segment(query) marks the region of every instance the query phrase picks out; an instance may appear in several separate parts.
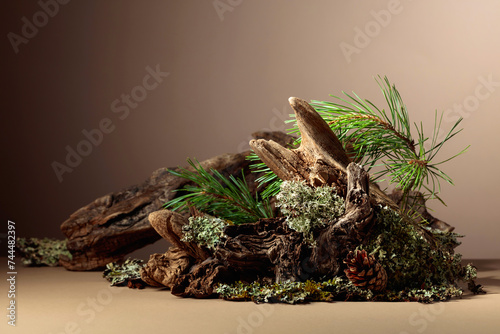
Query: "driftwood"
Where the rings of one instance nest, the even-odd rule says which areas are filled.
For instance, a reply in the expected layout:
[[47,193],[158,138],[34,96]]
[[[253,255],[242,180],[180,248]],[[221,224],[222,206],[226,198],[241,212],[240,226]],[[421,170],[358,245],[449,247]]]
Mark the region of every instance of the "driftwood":
[[[314,231],[315,244],[311,246],[304,238],[303,234],[290,229],[285,218],[262,219],[254,223],[235,226],[226,226],[222,240],[215,250],[204,249],[192,243],[182,242],[182,225],[189,223],[185,216],[166,210],[155,212],[149,216],[151,224],[159,234],[175,246],[163,255],[154,254],[142,272],[142,279],[153,284],[171,287],[173,295],[203,298],[213,295],[216,283],[240,281],[252,282],[256,280],[266,282],[301,281],[335,276],[344,266],[342,261],[348,253],[360,244],[374,222],[374,205],[381,205],[397,208],[397,204],[375,185],[370,183],[368,173],[359,165],[348,157],[338,139],[325,122],[305,101],[291,97],[290,103],[295,112],[302,139],[300,148],[290,149],[275,141],[267,139],[252,140],[250,144],[258,156],[283,180],[300,180],[311,186],[334,185],[345,200],[345,212],[339,219],[333,219],[324,227]],[[185,260],[192,265],[186,267]]]
[[[160,209],[163,204],[177,195],[172,191],[183,187],[187,183],[185,179],[180,178],[168,173],[166,168],[161,168],[153,173],[149,179],[142,184],[130,187],[122,191],[110,194],[97,199],[91,203],[73,213],[61,226],[61,230],[68,239],[68,248],[73,258],[62,257],[60,261],[63,266],[70,270],[93,270],[102,268],[109,262],[121,260],[126,254],[158,240],[162,237],[152,228],[147,218],[150,213]],[[250,162],[245,159],[249,152],[234,154],[225,154],[200,162],[205,169],[213,168],[227,175],[241,176],[241,169],[245,169],[245,177],[251,189],[255,190],[256,186],[255,179],[259,176],[254,173],[250,173],[247,167]],[[293,142],[293,137],[285,135],[279,132],[258,132],[253,134],[254,138],[264,138],[276,140],[285,145]]]
[[[374,184],[370,183],[368,173],[345,152],[341,143],[322,118],[303,99],[291,98],[290,103],[295,112],[302,139],[300,148],[290,149],[294,138],[280,133],[256,133],[250,144],[258,156],[283,180],[300,180],[312,187],[333,185],[345,201],[345,211],[342,216],[313,231],[314,245],[309,244],[302,234],[290,228],[284,217],[265,219],[249,224],[227,226],[220,242],[215,249],[208,249],[193,242],[183,242],[182,227],[188,223],[188,215],[160,209],[163,204],[175,196],[174,190],[184,186],[187,181],[167,173],[166,169],[159,169],[146,183],[101,198],[74,213],[61,227],[68,239],[68,247],[74,257],[60,260],[65,267],[72,270],[85,270],[96,269],[112,261],[120,260],[128,253],[162,237],[172,245],[165,254],[153,254],[141,273],[141,279],[149,285],[167,287],[176,296],[203,298],[213,296],[216,284],[243,281],[249,282],[258,281],[265,283],[319,279],[336,276],[345,266],[343,260],[347,253],[358,246],[376,223],[373,210],[377,205],[388,206],[397,210],[399,205],[407,209],[401,200],[401,194],[396,191],[389,197]],[[241,169],[248,167],[249,162],[245,158],[248,152],[238,154],[226,154],[202,162],[203,168],[213,168],[227,175],[241,175]],[[431,216],[425,208],[425,201],[420,193],[412,193],[417,220],[426,219],[435,229],[452,230],[451,226]],[[252,191],[256,191],[255,179],[259,176],[246,170],[245,177]]]
[[[200,250],[196,244],[179,241],[182,236],[182,225],[188,223],[186,217],[168,210],[157,211],[149,216],[151,223],[159,233],[176,245],[163,255],[154,254],[140,275],[143,280],[155,286],[162,285],[172,288],[172,293],[179,296],[206,297],[211,296],[216,283],[225,282],[232,282],[237,280],[250,282],[257,280],[268,282],[301,281],[326,275],[334,275],[342,268],[338,259],[343,259],[349,250],[354,249],[359,242],[363,230],[373,217],[368,192],[368,175],[358,164],[352,163],[347,168],[348,183],[345,214],[320,232],[317,238],[317,246],[311,248],[304,240],[302,233],[290,230],[284,218],[262,219],[255,223],[236,226],[227,226],[222,241],[210,257],[205,256],[208,250]],[[194,265],[190,268],[178,266],[179,252],[188,257],[188,261]],[[165,273],[164,277],[155,273]]]
[[159,287],[163,286],[171,288],[174,287],[175,283],[180,275],[184,274],[191,266],[193,263],[193,258],[188,255],[185,251],[177,247],[171,247],[167,253],[163,254],[153,254],[144,268],[141,273],[141,279],[149,285]]
[[[260,220],[255,223],[226,227],[222,239],[215,250],[210,250],[189,242],[182,242],[182,226],[188,223],[187,217],[167,210],[162,210],[149,215],[150,223],[159,234],[174,245],[164,254],[154,254],[141,273],[142,279],[152,285],[169,287],[175,296],[202,298],[212,296],[217,283],[240,281],[252,282],[257,280],[265,283],[289,281],[302,281],[334,276],[345,267],[342,261],[348,253],[359,245],[375,223],[374,216],[374,206],[379,205],[388,206],[396,210],[401,202],[401,195],[396,190],[390,197],[369,181],[369,174],[346,154],[339,140],[320,116],[303,100],[291,98],[290,103],[295,112],[302,139],[300,147],[296,149],[288,149],[286,144],[267,138],[252,140],[250,145],[262,160],[283,180],[300,180],[311,186],[334,185],[345,200],[345,212],[341,217],[332,220],[324,227],[314,231],[314,246],[307,243],[302,233],[296,232],[289,227],[284,217]],[[425,202],[420,193],[411,193],[414,202],[423,205],[416,208],[418,219],[427,219],[433,227],[445,230],[452,228],[429,214],[425,208]]]

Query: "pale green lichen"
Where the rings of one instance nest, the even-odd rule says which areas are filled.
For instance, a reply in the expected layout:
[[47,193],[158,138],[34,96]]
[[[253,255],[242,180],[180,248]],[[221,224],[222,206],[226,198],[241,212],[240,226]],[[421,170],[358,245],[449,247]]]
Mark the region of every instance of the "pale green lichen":
[[67,240],[61,240],[45,238],[41,239],[37,238],[17,238],[16,248],[22,259],[22,263],[27,266],[59,266],[59,256],[64,255],[71,259],[73,257],[67,248]]
[[134,259],[128,258],[122,265],[116,262],[108,263],[103,273],[103,277],[107,279],[111,284],[113,286],[122,286],[127,285],[128,281],[133,280],[140,279],[140,270],[144,267],[143,260],[138,259]]
[[426,303],[437,301],[444,301],[454,297],[461,296],[463,291],[459,288],[454,286],[437,286],[426,289],[405,289],[401,291],[388,291],[376,292],[369,290],[365,290],[355,286],[344,277],[336,277],[330,280],[322,282],[317,282],[310,280],[303,282],[288,282],[276,283],[269,285],[260,284],[259,282],[248,283],[236,282],[232,284],[218,284],[216,291],[220,297],[227,300],[251,300],[258,303],[264,302],[269,303],[283,303],[294,304],[315,301],[331,302],[336,300],[367,301],[416,301]]
[[398,291],[406,289],[418,289],[456,286],[457,280],[465,280],[460,254],[455,254],[454,249],[459,243],[456,239],[461,236],[459,234],[428,229],[425,231],[432,236],[432,241],[428,242],[418,227],[402,219],[398,213],[386,207],[377,207],[375,224],[369,236],[359,248],[366,250],[376,258],[385,269],[388,275],[388,289]]
[[[254,282],[250,284],[239,282],[232,284],[219,284],[216,290],[220,297],[227,300],[251,300],[258,303],[264,302],[269,303],[278,302],[292,304],[302,303],[310,301],[332,301],[334,296],[338,296],[341,289],[347,291],[348,282],[343,282],[340,278],[319,283],[314,281],[308,280],[304,282],[292,282],[288,281],[269,285],[263,285],[258,282]],[[360,295],[372,294],[368,291],[363,291],[351,284],[352,291],[357,291]]]
[[468,281],[473,280],[477,278],[477,268],[470,263],[463,268],[463,277],[464,281]]
[[[474,284],[473,280],[476,276],[476,269],[471,265],[461,266],[461,254],[455,254],[454,249],[458,244],[458,234],[427,229],[423,230],[404,219],[396,212],[386,207],[374,207],[375,222],[363,244],[357,249],[365,249],[375,257],[386,270],[388,277],[388,285],[384,291],[375,291],[365,290],[355,286],[343,275],[323,282],[308,281],[304,282],[284,282],[265,285],[255,282],[250,284],[239,282],[231,284],[220,284],[215,291],[223,298],[230,300],[252,300],[256,302],[279,302],[295,304],[311,301],[355,300],[392,301],[416,301],[426,303],[446,300],[463,295],[463,291],[457,284],[459,280],[467,282],[471,291],[475,293],[483,293],[481,286]],[[291,186],[302,190],[303,186],[296,184]],[[289,203],[291,197],[289,192],[287,199]],[[429,240],[423,235],[429,233]],[[295,217],[300,217],[300,213],[295,213]]]
[[303,182],[293,181],[284,181],[281,185],[281,192],[276,196],[277,204],[283,215],[287,217],[287,223],[290,228],[303,233],[305,237],[309,242],[313,242],[313,231],[317,228],[323,227],[328,223],[341,216],[345,212],[345,207],[343,198],[337,195],[336,188],[329,186],[325,186],[313,188],[308,186]]
[[226,221],[222,219],[205,214],[201,216],[189,217],[189,223],[183,226],[182,230],[184,234],[181,240],[185,242],[194,242],[201,246],[204,246],[214,250],[223,234],[224,227],[228,225]]

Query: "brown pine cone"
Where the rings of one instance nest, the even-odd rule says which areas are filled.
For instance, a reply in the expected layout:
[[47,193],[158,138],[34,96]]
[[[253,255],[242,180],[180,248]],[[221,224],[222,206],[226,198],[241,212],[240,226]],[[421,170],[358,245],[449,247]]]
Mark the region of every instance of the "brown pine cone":
[[384,268],[380,264],[372,255],[368,255],[365,250],[358,250],[349,252],[346,258],[343,262],[347,265],[348,269],[343,270],[349,279],[355,286],[366,289],[377,291],[383,290],[387,284],[387,274]]

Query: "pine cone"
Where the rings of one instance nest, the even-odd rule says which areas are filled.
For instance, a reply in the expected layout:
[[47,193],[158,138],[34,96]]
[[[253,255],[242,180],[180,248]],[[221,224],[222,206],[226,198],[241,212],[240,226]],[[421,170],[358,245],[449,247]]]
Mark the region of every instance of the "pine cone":
[[351,251],[343,262],[349,267],[344,270],[345,273],[349,279],[355,286],[366,289],[377,291],[383,290],[387,284],[387,274],[384,268],[380,264],[372,255],[368,255],[365,250],[356,250],[355,252]]

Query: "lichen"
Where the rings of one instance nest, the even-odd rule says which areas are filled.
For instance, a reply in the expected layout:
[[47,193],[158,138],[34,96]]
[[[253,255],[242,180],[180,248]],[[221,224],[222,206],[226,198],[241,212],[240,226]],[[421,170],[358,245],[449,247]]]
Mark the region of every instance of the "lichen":
[[144,267],[143,260],[138,259],[134,259],[128,258],[122,265],[116,262],[108,263],[103,273],[103,277],[107,279],[111,284],[113,286],[123,286],[127,285],[128,281],[133,280],[140,279],[140,270]]
[[432,287],[428,289],[405,289],[401,291],[390,291],[376,292],[369,290],[365,290],[355,286],[343,277],[336,277],[328,281],[320,282],[309,280],[305,282],[288,282],[276,283],[269,285],[264,285],[257,282],[250,283],[236,282],[233,284],[218,284],[216,291],[220,297],[226,300],[249,300],[259,303],[282,303],[295,304],[316,301],[330,302],[339,300],[344,301],[416,301],[425,303],[429,303],[435,301],[444,301],[454,297],[461,296],[463,291],[460,288],[452,286],[446,286]]
[[59,256],[64,255],[71,259],[72,257],[71,253],[67,249],[67,240],[61,240],[45,238],[41,239],[37,238],[17,238],[16,248],[22,259],[22,263],[27,266],[59,266]]
[[[306,282],[292,282],[288,281],[280,283],[275,283],[271,285],[262,285],[258,282],[254,282],[249,284],[241,282],[237,282],[233,284],[219,284],[216,290],[220,297],[227,300],[251,300],[258,303],[266,302],[267,303],[273,303],[278,302],[292,304],[303,303],[309,301],[332,301],[340,280],[331,280],[319,283],[308,279]],[[355,289],[360,290],[353,286],[351,286]]]
[[[364,249],[375,257],[386,270],[388,277],[388,285],[384,291],[373,291],[357,287],[343,275],[321,282],[310,281],[302,282],[284,282],[265,285],[258,282],[249,283],[219,284],[216,290],[221,298],[229,300],[252,300],[256,302],[279,302],[292,304],[313,301],[356,300],[387,301],[416,301],[426,303],[446,300],[463,295],[463,291],[457,284],[459,280],[467,282],[471,291],[475,293],[483,293],[480,285],[475,285],[476,269],[471,265],[461,266],[461,254],[454,254],[454,248],[460,244],[456,239],[461,236],[455,233],[437,231],[428,228],[423,230],[404,219],[396,212],[386,207],[375,207],[375,222],[368,235],[358,249]],[[297,203],[311,201],[311,193],[304,190],[302,185],[296,183],[285,187],[285,199],[281,198],[281,203],[286,202],[290,209],[295,198]],[[293,213],[294,217],[301,217],[298,205],[293,208],[298,211]],[[303,228],[302,233],[311,232]],[[429,234],[429,238],[424,237],[425,232]]]
[[222,219],[205,214],[204,215],[193,217],[189,217],[189,223],[183,226],[182,230],[184,234],[181,240],[185,242],[193,242],[211,249],[214,249],[220,241],[220,239],[223,234],[224,227],[228,225],[227,221]]
[[464,273],[461,263],[461,254],[454,254],[454,248],[460,244],[456,239],[461,236],[455,233],[427,229],[426,232],[430,234],[432,241],[428,241],[417,227],[401,218],[399,214],[386,207],[375,207],[376,217],[375,224],[368,237],[358,248],[364,249],[375,257],[386,270],[388,277],[388,290],[401,291],[408,289],[418,289],[456,286],[458,279],[465,280]]
[[314,229],[322,227],[333,220],[341,216],[345,212],[345,207],[343,198],[337,195],[336,188],[331,186],[325,186],[313,188],[307,186],[304,182],[294,181],[284,181],[281,185],[281,192],[276,196],[277,204],[280,209],[282,214],[287,217],[287,223],[290,228],[303,233],[307,241],[312,242]]

